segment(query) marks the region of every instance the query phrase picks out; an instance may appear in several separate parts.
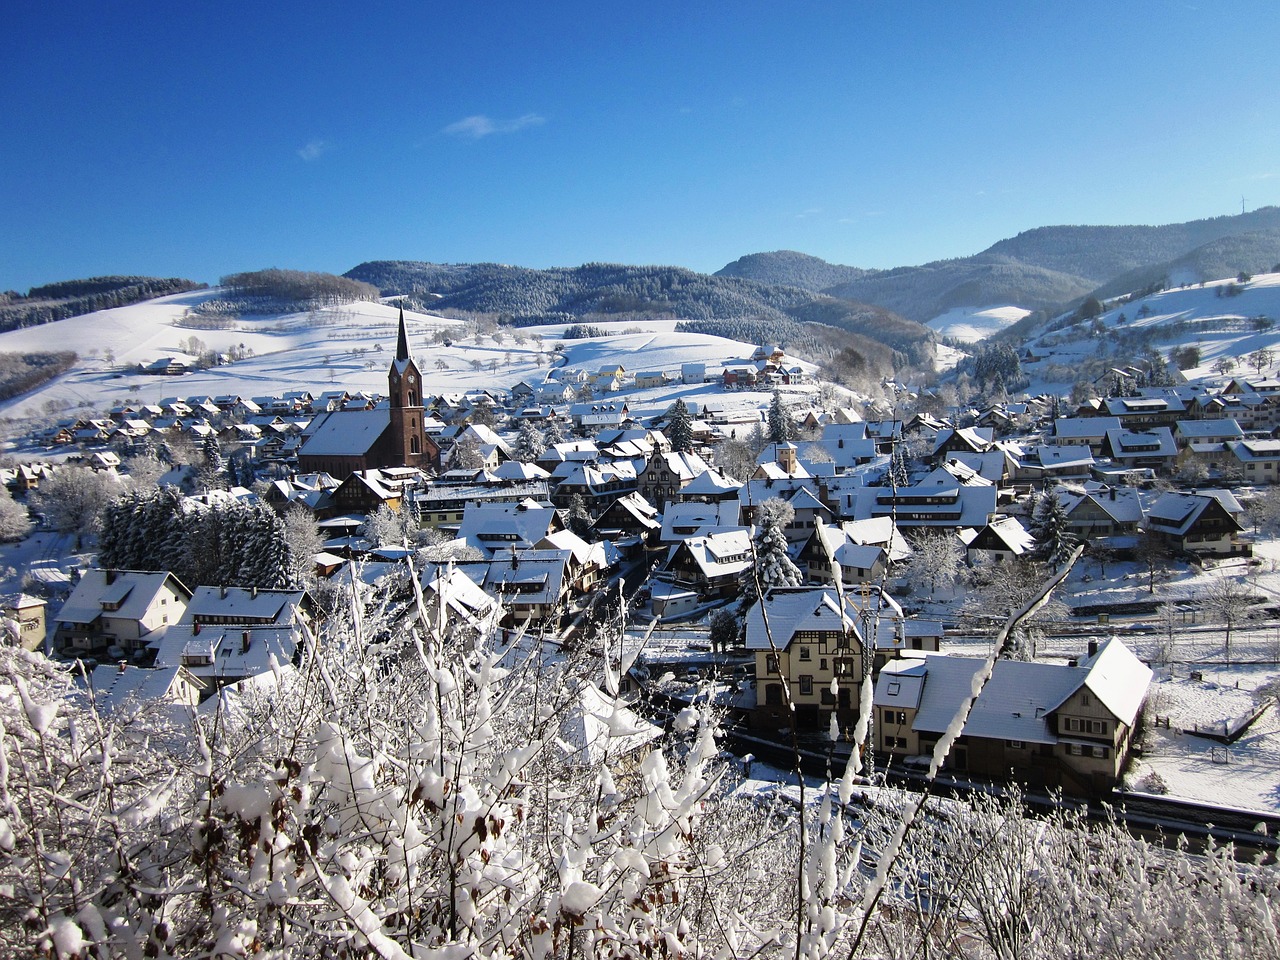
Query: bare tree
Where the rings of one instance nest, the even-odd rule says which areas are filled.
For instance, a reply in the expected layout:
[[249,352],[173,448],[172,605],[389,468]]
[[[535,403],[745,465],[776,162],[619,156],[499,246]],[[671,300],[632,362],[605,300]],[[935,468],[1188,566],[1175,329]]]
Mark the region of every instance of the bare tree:
[[43,513],[56,531],[75,535],[76,548],[79,549],[85,536],[96,534],[99,528],[101,512],[113,498],[125,491],[114,473],[94,471],[85,467],[63,467],[41,482],[41,487],[30,495],[33,508]]
[[1232,634],[1235,629],[1253,618],[1254,612],[1251,605],[1255,598],[1245,581],[1223,572],[1213,579],[1201,597],[1201,603],[1209,616],[1224,627],[1224,658],[1229,663],[1232,658]]

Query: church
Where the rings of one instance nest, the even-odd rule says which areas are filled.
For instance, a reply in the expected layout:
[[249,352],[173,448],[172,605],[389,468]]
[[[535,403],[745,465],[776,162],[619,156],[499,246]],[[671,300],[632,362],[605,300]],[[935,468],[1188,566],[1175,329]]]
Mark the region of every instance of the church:
[[371,410],[339,410],[318,415],[308,427],[297,456],[298,470],[303,473],[326,472],[335,477],[344,477],[357,470],[406,466],[434,472],[439,466],[439,447],[425,432],[421,374],[409,350],[404,313],[401,307],[396,354],[388,373],[389,401]]

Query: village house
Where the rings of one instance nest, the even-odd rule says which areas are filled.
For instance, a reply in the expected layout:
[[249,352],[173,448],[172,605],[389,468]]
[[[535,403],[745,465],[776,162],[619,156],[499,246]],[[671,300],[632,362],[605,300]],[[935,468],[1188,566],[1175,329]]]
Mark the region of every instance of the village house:
[[994,516],[984,525],[978,528],[960,531],[959,536],[965,546],[967,563],[971,566],[986,562],[997,563],[1018,559],[1032,553],[1036,546],[1035,539],[1016,516]]
[[156,631],[161,631],[180,620],[193,594],[172,573],[106,570],[93,568],[87,570],[55,617],[54,649],[64,656],[110,655],[113,648],[128,657],[146,650]]
[[879,580],[885,575],[888,563],[885,551],[880,545],[867,545],[856,542],[851,535],[840,526],[821,522],[809,535],[796,556],[796,562],[809,582],[835,585],[838,573],[840,583],[846,586]]
[[1226,444],[1232,458],[1237,464],[1245,482],[1252,484],[1270,485],[1280,482],[1280,440],[1274,439],[1259,440],[1249,439]]
[[1173,551],[1219,555],[1251,554],[1251,547],[1238,538],[1243,529],[1238,517],[1244,512],[1236,498],[1227,490],[1204,490],[1197,493],[1165,492],[1147,511],[1146,530],[1164,540]]
[[751,568],[753,554],[750,532],[744,529],[737,529],[687,537],[671,548],[665,561],[655,576],[659,579],[693,592],[702,600],[731,598],[738,594],[740,578]]
[[[1061,665],[998,659],[948,757],[945,767],[957,773],[1001,779],[1010,777],[1033,786],[1059,788],[1073,794],[1098,795],[1116,786],[1153,673],[1116,638],[1098,647],[1092,645],[1088,657],[1077,664]],[[891,756],[929,758],[973,688],[976,675],[986,665],[983,659],[928,654],[918,659],[905,658],[886,665],[877,679],[874,698],[878,748]]]
[[1086,445],[1095,458],[1101,455],[1108,430],[1119,430],[1121,426],[1119,418],[1111,416],[1093,416],[1088,417],[1058,418],[1054,420],[1052,442],[1058,445]]
[[1127,469],[1150,469],[1159,472],[1170,472],[1176,460],[1177,448],[1169,426],[1158,426],[1141,430],[1115,429],[1107,431],[1103,447],[1103,454],[1111,458],[1114,463]]
[[660,452],[654,454],[637,477],[635,489],[641,496],[661,509],[686,486],[710,467],[699,455],[691,453]]
[[823,587],[774,587],[747,614],[745,626],[745,648],[755,656],[756,704],[750,720],[753,729],[773,731],[790,727],[793,705],[796,728],[803,730],[823,730],[834,710],[842,727],[854,723],[857,699],[853,693],[869,669],[856,611],[847,598],[843,604],[834,589]]
[[27,650],[32,651],[40,649],[45,642],[47,629],[46,620],[46,602],[41,598],[22,593],[6,595],[0,602],[0,616],[5,622],[7,639]]
[[1136,538],[1144,516],[1137,489],[1094,484],[1087,484],[1081,490],[1059,489],[1055,491],[1068,522],[1067,530],[1081,542],[1089,544],[1126,545],[1132,546],[1132,542],[1122,544],[1122,538]]

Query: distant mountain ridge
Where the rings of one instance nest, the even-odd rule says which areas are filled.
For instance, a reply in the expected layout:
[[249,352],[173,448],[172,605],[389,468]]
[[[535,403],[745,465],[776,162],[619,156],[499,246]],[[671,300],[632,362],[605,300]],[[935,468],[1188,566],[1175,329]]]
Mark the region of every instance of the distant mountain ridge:
[[[792,251],[752,254],[733,262],[715,274],[801,286],[845,299],[874,304],[923,323],[954,308],[1013,304],[1031,310],[1058,307],[1103,289],[1110,296],[1143,287],[1177,270],[1177,282],[1217,279],[1240,270],[1268,270],[1278,256],[1274,237],[1280,232],[1280,207],[1265,207],[1242,214],[1159,226],[1050,226],[1027,230],[972,256],[886,270],[873,270],[837,265]],[[813,284],[831,276],[839,278],[831,285],[814,288]]]
[[571,268],[533,269],[495,264],[440,264],[411,261],[374,261],[360,264],[344,275],[379,287],[384,294],[415,297],[432,310],[448,308],[509,315],[516,323],[536,323],[603,315],[668,315],[707,332],[704,324],[751,320],[753,330],[771,329],[775,341],[784,341],[801,323],[822,323],[875,340],[901,352],[916,351],[934,340],[930,330],[881,308],[819,294],[798,285],[782,285],[761,280],[701,274],[683,268],[593,263]]

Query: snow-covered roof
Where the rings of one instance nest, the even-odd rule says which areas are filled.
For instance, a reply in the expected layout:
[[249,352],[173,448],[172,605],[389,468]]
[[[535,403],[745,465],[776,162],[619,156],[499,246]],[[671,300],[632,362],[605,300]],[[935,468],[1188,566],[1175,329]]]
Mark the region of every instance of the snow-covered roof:
[[773,587],[747,613],[745,627],[745,647],[749,650],[785,650],[799,631],[850,634],[860,649],[862,639],[856,621],[846,605],[846,610],[841,610],[839,599],[834,588],[811,587]]
[[[55,618],[59,622],[82,624],[91,624],[105,613],[113,619],[141,621],[166,585],[185,600],[188,590],[171,574],[166,572],[106,571],[97,568],[87,570]],[[116,608],[108,611],[104,605],[112,606]]]
[[560,726],[558,743],[564,762],[574,766],[594,768],[607,757],[613,759],[633,753],[661,736],[662,729],[644,719],[616,699],[608,698],[593,685],[585,683],[578,692],[578,700],[568,708]]
[[1190,441],[1217,439],[1224,440],[1237,439],[1243,437],[1243,431],[1237,420],[1229,418],[1219,418],[1215,419],[1191,420],[1181,420],[1176,423],[1176,433],[1184,439]]
[[1070,517],[1087,499],[1118,523],[1131,524],[1141,523],[1143,516],[1142,506],[1136,488],[1110,486],[1093,489],[1087,489],[1082,492],[1071,492],[1059,488],[1057,495],[1065,513]]
[[681,489],[681,496],[686,497],[704,496],[718,498],[732,494],[742,487],[742,483],[733,479],[728,478],[713,468],[708,468],[692,480]]
[[725,528],[740,528],[740,503],[736,500],[707,502],[691,501],[668,504],[662,518],[662,541],[671,542]]
[[1144,664],[1119,640],[1113,638],[1103,643],[1095,655],[1080,662],[1080,668],[1087,671],[1085,685],[1114,716],[1127,725],[1132,726],[1141,707],[1153,675],[1151,668]]
[[308,435],[299,451],[302,456],[343,456],[364,455],[375,443],[390,424],[389,411],[382,410],[343,410],[321,413],[308,428]]
[[1121,425],[1119,418],[1114,416],[1100,416],[1094,417],[1060,418],[1054,420],[1053,435],[1061,439],[1101,439],[1108,430],[1119,429]]
[[267,623],[284,624],[292,621],[306,594],[304,590],[279,590],[248,587],[222,587],[202,586],[196,588],[179,623],[209,622],[213,619],[227,623]]

